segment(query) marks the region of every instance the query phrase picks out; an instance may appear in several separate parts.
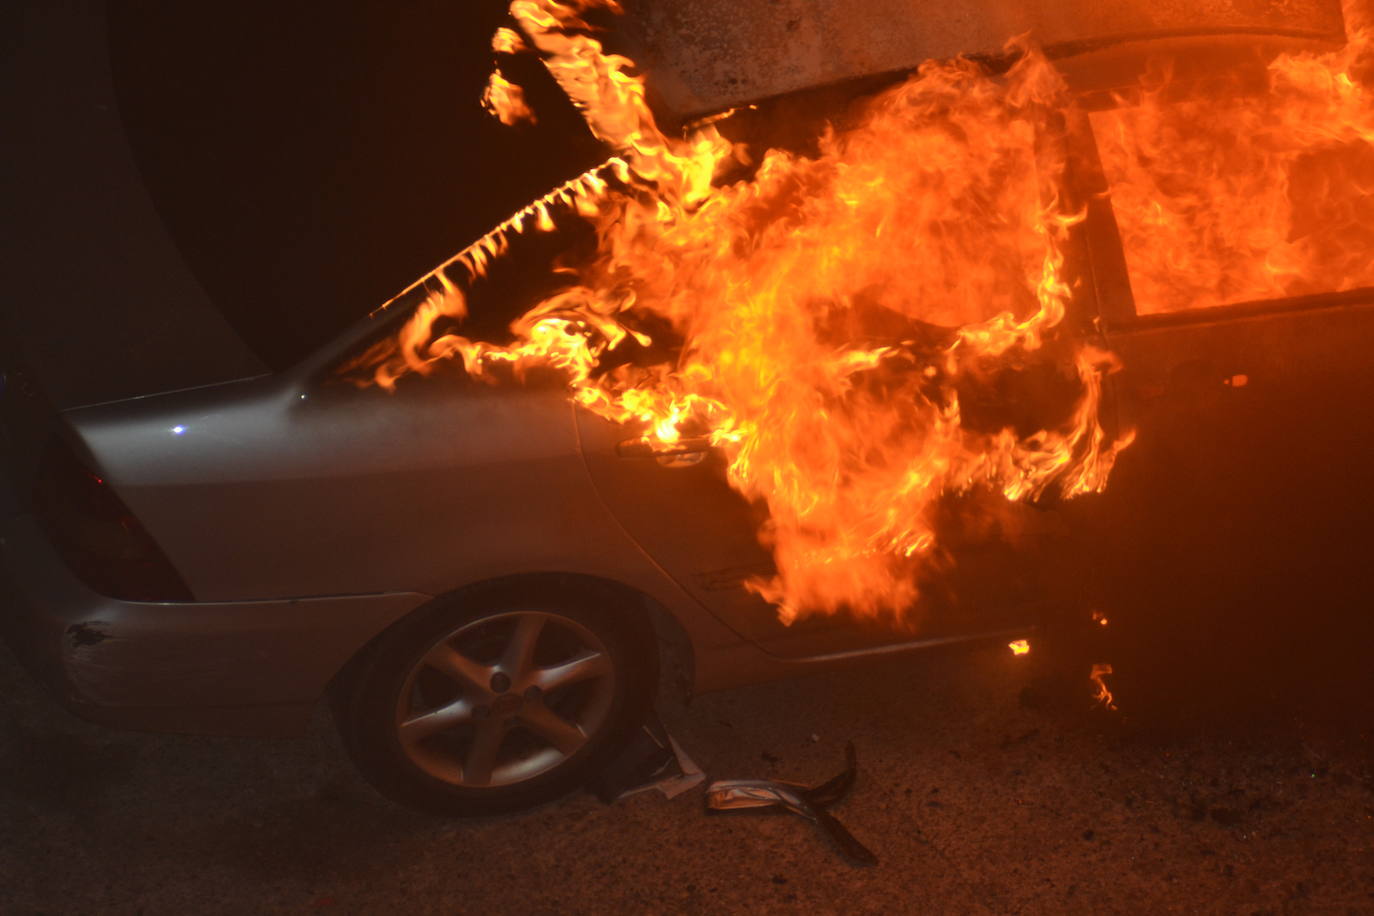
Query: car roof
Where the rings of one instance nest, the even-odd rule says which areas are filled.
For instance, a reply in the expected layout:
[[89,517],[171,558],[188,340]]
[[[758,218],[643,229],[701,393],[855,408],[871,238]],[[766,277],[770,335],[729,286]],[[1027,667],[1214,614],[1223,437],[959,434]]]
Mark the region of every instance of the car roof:
[[998,55],[1009,37],[1029,32],[1052,56],[1065,57],[1123,42],[1164,41],[1208,36],[1273,36],[1343,44],[1345,33],[1340,0],[1291,0],[1282,4],[1235,0],[1158,0],[1112,3],[1089,0],[977,0],[956,4],[920,4],[904,0],[667,0],[640,4],[620,25],[629,54],[646,72],[659,109],[680,121],[809,87],[833,84],[871,75],[914,69],[923,61],[965,55]]

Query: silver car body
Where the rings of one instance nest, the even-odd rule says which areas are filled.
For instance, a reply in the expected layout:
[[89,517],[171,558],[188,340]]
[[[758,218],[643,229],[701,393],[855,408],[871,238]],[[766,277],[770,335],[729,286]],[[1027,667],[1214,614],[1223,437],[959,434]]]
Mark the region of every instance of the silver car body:
[[[433,597],[508,576],[559,576],[567,588],[593,581],[613,590],[687,660],[691,688],[699,691],[779,677],[868,656],[1026,633],[1044,604],[1034,583],[996,575],[1004,556],[965,566],[976,612],[928,621],[920,636],[824,618],[788,628],[741,583],[768,564],[750,507],[726,488],[716,456],[692,464],[618,452],[629,432],[574,408],[558,386],[493,387],[443,375],[393,394],[331,382],[333,366],[394,316],[384,314],[365,322],[289,372],[269,374],[233,338],[183,264],[146,200],[114,114],[97,11],[29,12],[17,75],[70,105],[73,138],[60,172],[72,177],[65,197],[83,203],[80,220],[50,209],[59,187],[10,187],[19,219],[42,222],[8,292],[59,325],[102,283],[115,294],[146,297],[167,338],[138,357],[143,341],[105,341],[89,326],[93,360],[113,350],[104,384],[116,393],[158,358],[165,392],[96,403],[56,358],[42,364],[7,351],[3,404],[10,477],[19,487],[0,529],[5,595],[0,620],[26,660],[78,711],[130,727],[206,732],[284,732],[301,728],[337,673],[368,641]],[[130,602],[97,595],[65,567],[22,502],[44,443],[55,435],[98,471],[151,534],[193,593],[194,602]],[[53,137],[18,150],[36,167]]]

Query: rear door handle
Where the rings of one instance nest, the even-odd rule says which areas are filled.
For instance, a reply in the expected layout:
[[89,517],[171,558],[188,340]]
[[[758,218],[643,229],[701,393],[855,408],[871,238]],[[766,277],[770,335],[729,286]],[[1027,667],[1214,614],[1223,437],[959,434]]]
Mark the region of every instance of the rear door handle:
[[622,441],[616,446],[616,454],[622,458],[652,458],[665,467],[684,467],[694,465],[702,461],[712,447],[708,437],[694,437],[670,443],[649,441],[639,438]]

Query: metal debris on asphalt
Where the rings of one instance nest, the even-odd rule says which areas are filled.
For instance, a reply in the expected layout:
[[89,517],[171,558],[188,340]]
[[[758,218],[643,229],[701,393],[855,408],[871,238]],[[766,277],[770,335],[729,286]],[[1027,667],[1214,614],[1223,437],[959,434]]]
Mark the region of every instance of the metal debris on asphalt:
[[876,865],[878,860],[874,853],[855,838],[827,809],[845,796],[854,784],[857,773],[856,753],[852,741],[846,744],[846,768],[833,778],[813,787],[783,781],[752,779],[715,780],[706,789],[706,806],[708,813],[729,813],[749,811],[785,811],[804,818],[817,825],[830,840],[844,859],[852,865]]

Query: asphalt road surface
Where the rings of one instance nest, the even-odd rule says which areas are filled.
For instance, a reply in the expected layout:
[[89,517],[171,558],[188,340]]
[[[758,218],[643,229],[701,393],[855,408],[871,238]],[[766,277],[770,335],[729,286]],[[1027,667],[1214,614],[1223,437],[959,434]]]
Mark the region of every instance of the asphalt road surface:
[[398,808],[375,795],[349,768],[322,713],[307,737],[272,741],[116,733],[72,718],[32,682],[7,649],[0,652],[0,911],[7,913],[477,912],[564,913],[621,912],[1374,913],[1374,797],[1368,721],[1337,696],[1306,705],[1281,702],[1246,688],[1222,703],[1174,700],[1143,710],[1120,688],[1118,713],[1092,709],[1086,688],[1046,703],[1024,693],[1026,663],[1002,650],[877,665],[815,678],[703,696],[675,718],[675,734],[711,776],[821,780],[839,769],[847,739],[858,747],[860,781],[834,812],[881,860],[876,868],[848,867],[810,824],[789,816],[706,816],[700,788],[674,800],[647,794],[607,807],[584,793],[518,817],[462,822],[439,820]]

